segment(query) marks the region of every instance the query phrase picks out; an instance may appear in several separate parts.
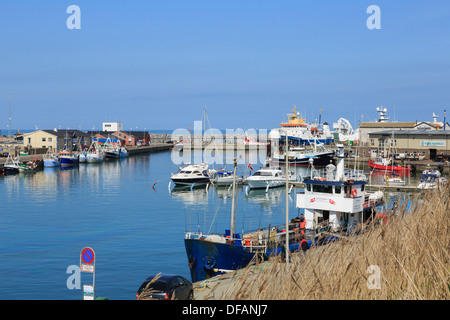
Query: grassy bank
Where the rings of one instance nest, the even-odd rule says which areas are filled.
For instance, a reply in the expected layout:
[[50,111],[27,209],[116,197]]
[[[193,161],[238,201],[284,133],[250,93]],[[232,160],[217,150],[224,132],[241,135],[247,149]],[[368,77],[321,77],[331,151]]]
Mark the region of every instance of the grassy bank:
[[450,185],[442,190],[413,195],[413,205],[410,212],[406,211],[403,206],[390,215],[387,223],[368,227],[364,234],[325,246],[314,248],[305,254],[294,254],[289,266],[276,259],[262,270],[255,271],[255,268],[247,268],[226,292],[224,299],[304,300],[311,299],[428,299],[450,300],[450,225],[449,221],[450,211],[449,201]]

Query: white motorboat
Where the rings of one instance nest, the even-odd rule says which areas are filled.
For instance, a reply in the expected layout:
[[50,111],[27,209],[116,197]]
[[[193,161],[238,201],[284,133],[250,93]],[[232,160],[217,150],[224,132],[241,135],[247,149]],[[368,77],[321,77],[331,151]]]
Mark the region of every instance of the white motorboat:
[[[233,184],[234,175],[233,172],[223,170],[219,170],[216,174],[215,184],[220,187],[223,186],[229,186]],[[238,176],[236,174],[236,178],[235,180],[236,184],[242,184],[244,179],[242,178],[244,177]]]
[[434,189],[442,187],[447,184],[448,180],[444,177],[443,177],[439,171],[440,170],[432,169],[425,169],[422,174],[420,182],[417,187],[417,189],[421,190]]
[[398,177],[392,177],[386,176],[384,179],[386,186],[404,186],[406,185],[406,181],[405,180]]
[[208,184],[210,181],[210,177],[207,163],[203,163],[201,164],[188,165],[180,170],[177,174],[172,174],[171,178],[174,183],[179,186],[190,186],[194,184],[199,185]]
[[251,176],[244,180],[250,189],[265,188],[270,188],[284,186],[286,182],[286,178],[283,174],[283,172],[280,168],[270,167],[263,167],[258,170]]

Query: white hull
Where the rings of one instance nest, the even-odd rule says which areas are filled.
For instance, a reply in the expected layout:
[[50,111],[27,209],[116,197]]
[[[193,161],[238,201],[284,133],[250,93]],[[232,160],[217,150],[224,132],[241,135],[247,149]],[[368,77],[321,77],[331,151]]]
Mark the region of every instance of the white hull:
[[87,154],[83,152],[84,153],[80,153],[79,156],[79,162],[82,163],[88,162],[87,161]]
[[259,189],[270,187],[268,188],[280,187],[285,185],[285,181],[283,180],[267,180],[269,179],[263,180],[259,180],[247,178],[246,183],[249,187],[251,189],[256,189],[261,188]]
[[104,161],[104,157],[100,155],[89,155],[88,153],[86,161],[88,163],[99,163]]
[[[233,177],[231,176],[232,177],[219,178],[215,180],[215,184],[218,186],[228,186],[233,184]],[[242,184],[243,182],[243,178],[241,177],[236,177],[236,184]]]

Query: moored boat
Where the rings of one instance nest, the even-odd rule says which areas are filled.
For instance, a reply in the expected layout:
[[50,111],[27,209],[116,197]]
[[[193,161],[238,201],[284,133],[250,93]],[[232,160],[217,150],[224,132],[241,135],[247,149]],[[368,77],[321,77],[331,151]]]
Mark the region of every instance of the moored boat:
[[13,158],[10,153],[9,153],[5,163],[3,167],[2,172],[4,175],[9,174],[19,173],[20,164],[20,160],[17,158]]
[[43,156],[43,163],[44,167],[58,167],[61,165],[60,160],[56,154],[49,152]]
[[359,174],[355,175],[344,172],[344,160],[343,145],[338,145],[338,161],[337,168],[330,164],[327,168],[325,172],[321,173],[312,166],[310,177],[303,180],[305,187],[304,191],[297,194],[297,208],[302,208],[305,210],[306,228],[305,236],[314,238],[326,235],[325,241],[332,241],[337,240],[343,235],[350,233],[354,234],[362,231],[365,223],[374,219],[384,203],[384,193],[380,191],[370,193],[365,191],[365,186],[367,179]]
[[59,152],[59,154],[60,162],[62,167],[66,167],[75,166],[79,164],[79,159],[78,154],[76,154],[70,151],[64,150],[63,150]]
[[406,173],[411,172],[411,167],[409,166],[405,166],[397,165],[393,164],[392,159],[390,158],[378,157],[374,160],[369,160],[368,163],[371,168],[375,170],[382,171],[393,172],[402,173]]
[[[229,186],[233,184],[234,174],[232,171],[219,170],[216,174],[216,177],[214,181],[215,184],[220,187],[225,186]],[[242,184],[244,180],[242,176],[238,176],[235,178],[236,184]]]
[[256,189],[280,187],[285,185],[286,179],[284,175],[282,170],[278,167],[263,167],[258,170],[251,176],[246,178],[244,181],[249,187],[251,189]]
[[427,168],[427,169],[422,172],[421,178],[419,183],[417,187],[418,190],[424,190],[440,188],[444,186],[448,183],[448,179],[442,176],[439,170]]
[[99,163],[103,162],[105,158],[105,154],[101,148],[100,148],[96,142],[97,141],[94,141],[86,153],[86,162],[89,163]]
[[37,159],[36,157],[35,161],[28,161],[21,164],[19,168],[19,172],[22,173],[35,173],[37,169]]
[[288,116],[288,121],[280,124],[280,131],[282,131],[284,136],[280,137],[283,141],[287,135],[288,140],[290,145],[303,145],[307,146],[311,145],[315,143],[320,143],[324,145],[328,145],[332,143],[334,139],[329,128],[329,125],[326,123],[321,124],[319,119],[319,123],[313,123],[307,124],[306,119],[299,117],[300,113],[296,111],[296,106],[294,106],[294,110]]
[[208,166],[205,162],[201,164],[188,165],[185,167],[180,169],[178,173],[174,174],[172,172],[171,180],[178,186],[192,186],[193,184],[198,185],[204,185],[210,183],[210,176]]

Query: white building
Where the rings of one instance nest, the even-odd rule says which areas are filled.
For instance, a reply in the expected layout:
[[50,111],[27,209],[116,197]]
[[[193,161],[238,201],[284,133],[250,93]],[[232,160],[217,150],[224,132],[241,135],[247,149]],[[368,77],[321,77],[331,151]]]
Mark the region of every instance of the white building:
[[120,122],[103,122],[102,125],[102,130],[105,131],[112,132],[123,131],[123,124]]

